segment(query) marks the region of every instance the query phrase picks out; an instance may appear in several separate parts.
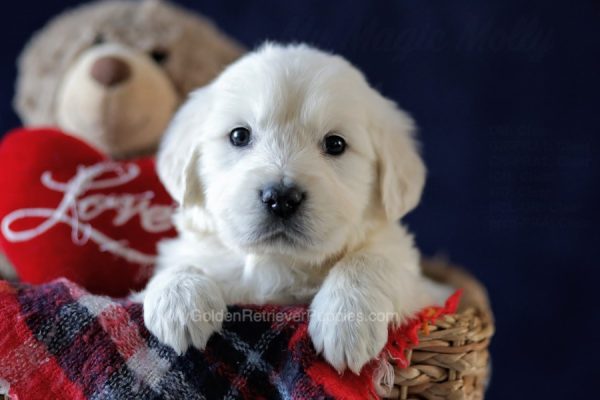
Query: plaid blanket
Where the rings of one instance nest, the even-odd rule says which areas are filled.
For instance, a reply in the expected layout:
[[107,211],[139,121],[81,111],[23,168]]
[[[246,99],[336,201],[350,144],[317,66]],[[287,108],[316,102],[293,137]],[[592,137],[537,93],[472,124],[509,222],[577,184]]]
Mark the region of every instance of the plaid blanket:
[[69,281],[62,279],[44,285],[34,286],[0,281],[0,394],[4,388],[15,399],[291,399],[362,399],[374,397],[384,355],[400,365],[406,365],[405,350],[418,342],[417,331],[440,314],[454,312],[460,295],[458,292],[448,300],[445,307],[429,307],[400,329],[390,333],[390,340],[381,358],[366,366],[359,377],[349,372],[339,376],[322,358],[315,355],[307,330],[307,308],[303,306],[230,307],[221,334],[213,335],[204,353],[192,348],[181,357],[157,341],[143,326],[142,305],[126,300],[93,295]]

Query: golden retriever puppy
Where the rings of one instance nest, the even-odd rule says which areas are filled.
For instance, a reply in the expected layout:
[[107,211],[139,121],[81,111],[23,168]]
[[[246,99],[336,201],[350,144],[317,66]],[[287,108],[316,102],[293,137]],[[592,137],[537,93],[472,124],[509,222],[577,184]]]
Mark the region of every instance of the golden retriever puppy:
[[162,341],[181,353],[192,345],[202,349],[211,335],[219,330],[228,303],[310,303],[309,333],[316,349],[340,372],[347,368],[357,373],[369,361],[378,355],[387,341],[389,323],[398,323],[430,302],[420,273],[419,256],[411,236],[398,221],[418,204],[425,179],[425,169],[414,142],[414,125],[409,116],[370,87],[361,73],[341,57],[303,45],[266,44],[228,67],[214,82],[194,92],[172,121],[158,155],[157,168],[162,181],[180,206],[175,219],[180,236],[161,244],[157,270],[143,294],[145,326]]

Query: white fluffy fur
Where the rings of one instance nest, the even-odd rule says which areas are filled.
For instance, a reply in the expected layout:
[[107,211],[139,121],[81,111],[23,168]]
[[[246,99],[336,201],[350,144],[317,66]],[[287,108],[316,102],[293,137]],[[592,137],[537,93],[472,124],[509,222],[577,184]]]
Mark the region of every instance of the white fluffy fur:
[[[381,351],[387,339],[388,323],[397,323],[431,301],[424,289],[419,267],[419,255],[412,238],[397,221],[418,204],[425,179],[425,169],[414,144],[412,119],[370,87],[361,73],[342,58],[302,45],[286,46],[267,44],[231,65],[213,83],[195,92],[172,121],[158,156],[158,172],[167,189],[181,205],[175,220],[180,236],[161,244],[159,265],[144,294],[144,318],[149,331],[181,353],[191,345],[203,348],[211,334],[220,329],[219,319],[191,318],[201,312],[224,312],[226,303],[310,303],[312,313],[308,329],[316,349],[339,371],[349,368],[356,373]],[[307,194],[292,241],[263,240],[267,214],[257,192],[268,183],[282,180],[297,183]],[[349,148],[340,156],[326,155],[321,147],[324,136],[332,131],[345,138]],[[229,132],[240,125],[252,129],[252,145],[237,149],[229,143]]]

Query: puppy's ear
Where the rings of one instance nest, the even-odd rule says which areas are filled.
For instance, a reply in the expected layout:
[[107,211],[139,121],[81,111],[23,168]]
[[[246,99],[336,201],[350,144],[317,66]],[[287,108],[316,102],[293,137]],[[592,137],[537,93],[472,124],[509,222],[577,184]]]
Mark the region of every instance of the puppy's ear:
[[183,208],[188,208],[202,205],[204,196],[202,184],[201,184],[199,167],[200,153],[200,149],[194,149],[185,168],[183,176],[184,183],[183,192],[183,197],[180,203]]
[[168,192],[181,206],[186,207],[194,205],[200,206],[203,201],[203,191],[200,179],[199,163],[201,151],[199,145],[204,122],[210,105],[208,89],[200,89],[190,95],[188,100],[177,113],[167,130],[160,147],[157,158],[157,171],[160,178]]
[[413,120],[392,102],[385,99],[378,95],[378,101],[374,102],[379,108],[372,114],[376,115],[374,134],[374,146],[378,159],[379,187],[381,200],[388,220],[396,221],[415,208],[419,201],[424,187],[426,172],[424,164],[419,154],[415,137],[415,128]]

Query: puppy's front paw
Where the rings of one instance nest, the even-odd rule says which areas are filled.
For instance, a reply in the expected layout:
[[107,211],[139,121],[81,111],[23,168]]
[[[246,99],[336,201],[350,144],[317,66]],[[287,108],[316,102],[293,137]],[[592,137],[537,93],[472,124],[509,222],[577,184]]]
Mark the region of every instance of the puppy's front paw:
[[391,309],[391,303],[385,299],[368,299],[348,293],[335,293],[322,289],[313,300],[309,324],[309,333],[316,350],[341,374],[347,367],[356,374],[359,374],[363,366],[379,355],[387,341],[388,335],[388,322],[389,316],[386,311]]
[[152,279],[146,290],[144,300],[144,322],[149,331],[156,336],[158,340],[174,349],[177,353],[183,354],[191,344],[201,350],[205,348],[206,344],[213,333],[220,330],[226,310],[226,306],[221,293],[216,284],[201,274],[195,273],[187,273],[171,274],[167,272]]

